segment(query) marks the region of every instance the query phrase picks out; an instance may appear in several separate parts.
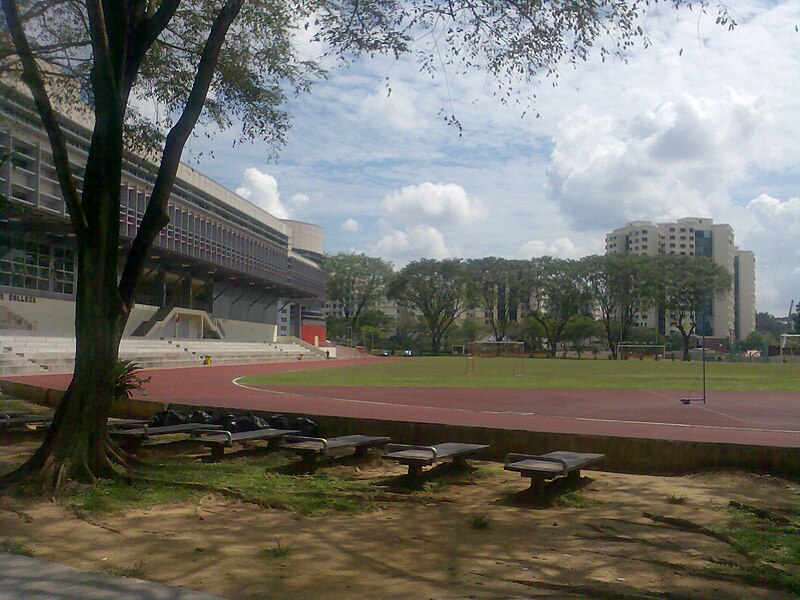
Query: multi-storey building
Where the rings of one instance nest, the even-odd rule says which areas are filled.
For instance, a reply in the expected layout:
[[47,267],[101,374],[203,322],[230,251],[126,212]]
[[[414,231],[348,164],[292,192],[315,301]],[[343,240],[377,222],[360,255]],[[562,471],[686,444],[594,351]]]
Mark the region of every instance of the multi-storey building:
[[[155,240],[137,295],[137,302],[124,334],[182,338],[215,337],[238,341],[273,341],[280,332],[309,340],[324,342],[324,323],[314,310],[326,296],[326,278],[321,266],[323,249],[321,228],[311,224],[278,219],[182,163],[168,206],[170,221]],[[67,210],[57,182],[51,149],[30,97],[11,86],[0,84],[0,154],[9,154],[12,158],[0,166],[0,193],[8,199],[0,209],[0,331],[23,330],[44,335],[73,336],[76,259]],[[141,222],[157,171],[156,165],[143,157],[130,154],[124,157],[119,228],[121,247],[129,247]],[[90,124],[76,114],[60,115],[76,180],[81,188],[91,133]]]
[[[672,223],[653,223],[645,221],[634,221],[606,235],[606,253],[626,253],[653,256],[661,254],[670,254],[708,257],[733,275],[733,284],[730,290],[714,297],[709,315],[705,316],[704,323],[698,325],[700,332],[712,337],[741,340],[755,330],[755,259],[752,252],[739,250],[735,245],[733,231],[729,224],[714,224],[712,219],[687,217]],[[638,325],[655,329],[668,334],[668,322],[664,314],[655,307],[651,307],[636,316]]]

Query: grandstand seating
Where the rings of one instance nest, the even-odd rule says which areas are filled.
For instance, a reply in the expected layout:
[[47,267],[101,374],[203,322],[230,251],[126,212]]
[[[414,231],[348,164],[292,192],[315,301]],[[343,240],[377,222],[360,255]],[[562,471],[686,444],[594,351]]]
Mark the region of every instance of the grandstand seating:
[[[166,340],[147,338],[124,338],[120,345],[119,359],[132,360],[144,368],[169,368],[202,365],[208,356],[212,364],[228,364],[285,362],[291,360],[312,360],[326,357],[323,352],[293,342],[277,343],[260,343],[230,342],[223,340]],[[75,338],[29,336],[18,336],[2,335],[0,339],[0,374],[35,374],[72,372],[74,366]]]

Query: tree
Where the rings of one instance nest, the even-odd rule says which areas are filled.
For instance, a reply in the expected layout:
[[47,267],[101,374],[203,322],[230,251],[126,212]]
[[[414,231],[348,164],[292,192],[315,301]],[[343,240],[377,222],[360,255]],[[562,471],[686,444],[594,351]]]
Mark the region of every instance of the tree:
[[586,340],[596,332],[597,324],[592,318],[582,315],[576,315],[569,319],[564,329],[563,338],[570,343],[570,348],[577,353],[579,358],[586,346]]
[[522,331],[525,341],[532,351],[538,351],[543,345],[542,341],[546,336],[546,331],[540,322],[532,317],[528,317],[523,324]]
[[385,295],[388,284],[393,274],[392,264],[382,259],[354,253],[340,253],[325,256],[324,268],[328,278],[328,300],[341,303],[345,319],[352,332],[357,332],[360,318],[365,311],[370,308]]
[[580,265],[575,261],[544,257],[531,261],[531,286],[528,307],[531,317],[540,323],[546,334],[551,356],[555,356],[566,326],[572,317],[590,314],[591,297],[581,277]]
[[681,333],[683,344],[683,360],[690,360],[689,351],[689,338],[697,332],[699,319],[709,320],[710,316],[710,309],[715,295],[726,292],[730,289],[732,278],[730,273],[707,257],[682,256],[678,255],[663,255],[656,258],[652,286],[657,304],[665,311],[671,325]]
[[583,276],[589,291],[600,309],[608,345],[612,358],[616,358],[617,343],[628,340],[628,335],[635,321],[635,315],[645,309],[650,301],[648,269],[652,267],[652,258],[645,256],[626,254],[609,254],[605,255],[586,257],[580,261]]
[[430,335],[432,352],[437,355],[440,351],[442,340],[448,329],[459,316],[465,312],[469,305],[469,294],[468,273],[462,261],[457,259],[441,260],[424,259],[409,263],[395,277],[389,289],[389,296],[395,299],[402,305],[418,311],[427,325]]
[[788,324],[777,318],[771,314],[766,312],[756,312],[755,318],[756,330],[760,332],[778,335],[782,333],[787,333],[789,328],[791,327],[791,323]]
[[517,320],[519,305],[524,300],[525,292],[525,277],[528,271],[527,263],[523,261],[492,257],[469,260],[467,266],[471,282],[475,287],[474,291],[477,303],[484,309],[489,316],[489,324],[497,342],[505,338],[510,324]]
[[[24,83],[32,97],[49,140],[59,184],[75,239],[78,275],[75,308],[76,355],[74,373],[42,445],[22,467],[7,478],[47,491],[56,489],[69,478],[88,480],[117,474],[120,467],[128,467],[132,458],[110,439],[106,430],[120,339],[135,300],[135,292],[154,239],[169,220],[167,208],[183,148],[198,121],[226,127],[238,119],[242,124],[241,139],[265,138],[278,144],[284,139],[288,121],[280,106],[289,92],[306,89],[318,68],[297,58],[293,45],[294,25],[313,6],[229,0],[208,3],[156,0],[82,3],[70,0],[2,0],[4,26],[0,31],[0,68],[6,81]],[[122,250],[119,237],[120,189],[123,157],[139,149],[161,158],[144,217],[129,250]],[[93,130],[85,166],[83,190],[79,190],[58,108],[67,104],[76,109],[82,99],[93,120]],[[135,110],[136,102],[147,99],[166,107],[164,121],[149,120]],[[337,15],[320,7],[323,18],[336,19]]]
[[[602,57],[623,54],[644,32],[635,19],[648,6],[631,0],[602,0],[590,3],[525,3],[489,0],[458,0],[445,4],[416,0],[344,0],[335,3],[322,0],[209,0],[120,0],[113,2],[66,0],[1,0],[6,24],[0,31],[0,70],[23,82],[31,94],[48,137],[77,249],[76,356],[74,375],[40,449],[10,479],[24,478],[44,490],[53,490],[70,477],[88,480],[116,474],[130,458],[107,437],[106,426],[118,347],[153,240],[168,221],[167,205],[183,148],[198,121],[224,128],[241,123],[241,139],[263,138],[279,146],[285,138],[289,118],[280,108],[287,93],[305,90],[319,70],[317,64],[299,59],[294,47],[297,29],[311,28],[330,53],[347,57],[359,52],[404,54],[413,50],[423,70],[433,73],[439,68],[485,70],[494,77],[505,98],[516,90],[524,97],[530,83],[557,74],[557,65],[585,60],[599,38],[609,46],[597,46]],[[119,242],[119,192],[124,154],[141,149],[161,159],[149,203],[130,249],[121,250]],[[93,116],[93,131],[85,167],[85,186],[79,191],[56,107],[72,88]],[[156,103],[163,118],[149,118],[134,107],[145,102]],[[723,11],[717,22],[733,24]],[[455,115],[445,113],[446,121],[458,123]]]

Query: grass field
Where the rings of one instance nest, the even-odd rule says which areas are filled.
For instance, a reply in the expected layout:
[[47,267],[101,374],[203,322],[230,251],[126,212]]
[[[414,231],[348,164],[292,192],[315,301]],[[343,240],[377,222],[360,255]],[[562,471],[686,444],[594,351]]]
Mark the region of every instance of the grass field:
[[[593,360],[528,359],[524,361],[523,373],[515,375],[514,358],[478,358],[474,374],[466,375],[466,359],[457,357],[403,359],[346,367],[245,377],[239,382],[253,386],[306,385],[323,386],[438,387],[535,388],[702,390],[701,362],[635,360],[621,361]],[[800,392],[800,364],[760,363],[707,363],[707,385],[709,390],[775,391]]]

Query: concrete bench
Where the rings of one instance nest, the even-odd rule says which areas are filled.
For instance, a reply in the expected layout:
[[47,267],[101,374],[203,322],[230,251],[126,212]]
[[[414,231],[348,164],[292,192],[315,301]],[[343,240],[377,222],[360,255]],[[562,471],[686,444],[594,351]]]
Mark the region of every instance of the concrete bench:
[[464,466],[466,462],[466,457],[489,447],[488,445],[448,442],[437,444],[432,446],[416,445],[389,444],[382,458],[389,460],[395,460],[404,465],[408,465],[408,475],[413,476],[420,476],[423,466],[430,466],[441,460],[452,459],[453,464],[457,466]]
[[385,446],[390,441],[389,437],[382,436],[349,435],[330,438],[325,438],[301,436],[287,436],[282,447],[293,450],[302,457],[305,462],[312,463],[320,456],[335,457],[354,452],[356,456],[366,456],[369,448]]
[[146,440],[152,437],[165,435],[180,434],[185,433],[191,436],[199,435],[204,432],[213,431],[219,431],[223,429],[222,425],[195,423],[187,423],[183,424],[166,426],[156,426],[152,427],[147,425],[124,429],[114,429],[108,432],[122,442],[124,449],[129,452],[135,452],[142,444]]
[[604,454],[570,452],[566,451],[555,451],[542,455],[534,455],[511,453],[506,456],[504,469],[509,471],[518,472],[524,477],[531,477],[530,491],[537,494],[542,492],[545,480],[553,479],[562,476],[577,480],[580,476],[580,469],[604,459]]
[[30,426],[41,427],[48,426],[53,418],[46,415],[22,413],[17,412],[5,413],[0,414],[0,429],[8,429],[19,426]]
[[297,430],[287,430],[267,428],[250,431],[235,433],[225,431],[208,435],[204,435],[194,438],[211,449],[211,457],[212,461],[217,462],[221,461],[224,455],[224,448],[232,446],[234,442],[264,440],[268,440],[268,447],[277,447],[283,440],[288,435],[299,433]]

